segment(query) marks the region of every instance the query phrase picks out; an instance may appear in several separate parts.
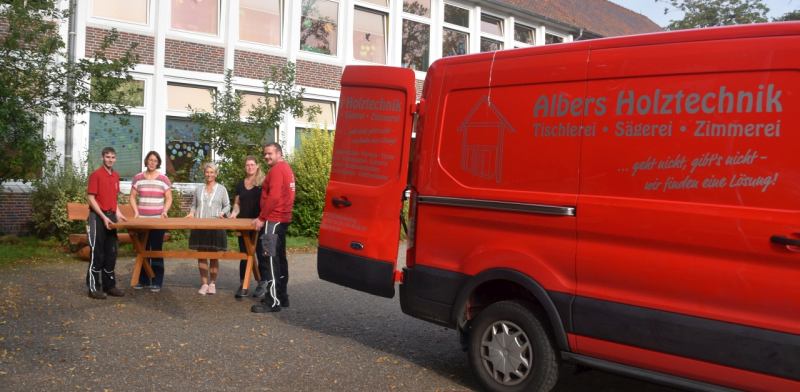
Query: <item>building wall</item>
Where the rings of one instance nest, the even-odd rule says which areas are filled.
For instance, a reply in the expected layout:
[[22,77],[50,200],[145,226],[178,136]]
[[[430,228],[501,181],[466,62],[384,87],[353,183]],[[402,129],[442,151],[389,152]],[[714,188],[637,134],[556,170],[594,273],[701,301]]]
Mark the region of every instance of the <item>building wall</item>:
[[[269,76],[270,66],[282,66],[289,60],[297,65],[296,83],[306,90],[305,97],[312,102],[330,106],[330,117],[323,122],[328,129],[334,129],[342,70],[349,64],[374,64],[360,59],[373,49],[372,42],[379,43],[378,50],[385,52],[385,65],[416,67],[418,97],[427,66],[442,55],[445,29],[466,34],[467,53],[478,53],[483,39],[495,40],[507,48],[528,45],[515,40],[515,25],[527,26],[538,44],[544,44],[546,34],[554,34],[569,42],[573,37],[560,25],[509,9],[489,9],[467,2],[431,0],[426,15],[405,12],[403,1],[389,0],[383,5],[364,0],[318,1],[336,5],[335,26],[327,26],[322,30],[338,32],[332,41],[336,54],[320,54],[316,46],[312,52],[307,39],[305,49],[301,49],[303,30],[301,2],[297,0],[283,0],[282,5],[280,40],[275,45],[257,44],[240,39],[240,25],[244,25],[240,0],[217,0],[216,34],[193,33],[173,26],[177,23],[196,23],[198,13],[189,13],[192,17],[181,22],[174,5],[196,3],[164,0],[130,0],[146,6],[141,20],[131,22],[126,14],[113,15],[103,14],[101,0],[78,1],[76,52],[79,58],[91,58],[101,47],[104,37],[114,29],[118,31],[118,41],[106,50],[108,58],[118,58],[132,44],[139,61],[131,74],[143,87],[141,106],[129,108],[134,120],[124,127],[93,113],[78,115],[71,140],[65,140],[63,118],[48,119],[45,133],[54,138],[59,156],[71,149],[73,162],[84,162],[105,143],[114,143],[118,151],[117,167],[132,173],[141,170],[141,160],[148,151],[155,150],[166,159],[172,152],[170,141],[176,128],[189,128],[183,121],[190,113],[185,106],[170,107],[171,92],[177,88],[197,88],[186,99],[201,99],[209,89],[222,89],[224,70],[232,68],[234,89],[248,93],[263,93],[263,80]],[[4,231],[19,232],[31,213],[20,193],[0,193],[0,221]],[[427,60],[418,64],[404,60],[403,33],[406,23],[427,26],[429,32]],[[296,147],[296,132],[314,125],[286,114],[278,132],[285,151],[291,153]],[[369,41],[369,36],[379,36],[381,31],[366,32],[362,22],[377,17],[383,21],[384,40]],[[467,14],[461,20],[468,28],[445,21],[445,7],[456,7]],[[481,31],[483,15],[504,25],[500,35]],[[194,186],[192,180],[176,181],[176,188],[186,191]],[[113,132],[124,132],[124,137],[117,137]],[[123,190],[130,185],[123,181]]]

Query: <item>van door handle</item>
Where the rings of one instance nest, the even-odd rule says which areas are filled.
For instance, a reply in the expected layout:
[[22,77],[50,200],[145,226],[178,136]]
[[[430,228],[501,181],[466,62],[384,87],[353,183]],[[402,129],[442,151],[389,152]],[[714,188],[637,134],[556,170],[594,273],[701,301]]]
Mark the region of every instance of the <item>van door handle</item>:
[[333,197],[332,199],[332,203],[334,207],[339,208],[346,207],[350,207],[352,204],[346,197],[342,196],[341,198],[337,197]]
[[783,236],[775,235],[774,235],[770,237],[770,241],[773,243],[781,245],[789,246],[793,246],[800,247],[800,239],[791,238]]

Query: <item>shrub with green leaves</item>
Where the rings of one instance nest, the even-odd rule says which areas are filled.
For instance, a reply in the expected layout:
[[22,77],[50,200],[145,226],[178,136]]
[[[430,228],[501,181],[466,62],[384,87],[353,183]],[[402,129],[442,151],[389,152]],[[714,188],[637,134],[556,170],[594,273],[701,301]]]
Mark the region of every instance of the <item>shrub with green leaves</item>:
[[295,175],[296,191],[293,213],[293,222],[289,227],[289,234],[295,236],[318,237],[320,223],[325,202],[325,193],[330,174],[332,159],[333,135],[328,130],[318,129],[307,129],[301,136],[301,149],[293,154],[289,160]]
[[87,175],[83,169],[76,168],[71,165],[64,167],[59,164],[57,158],[47,162],[40,177],[32,182],[33,189],[31,200],[33,212],[31,220],[33,233],[42,238],[54,237],[65,243],[70,233],[82,232],[85,226],[85,222],[69,220],[67,214],[67,202],[79,202],[86,203]]

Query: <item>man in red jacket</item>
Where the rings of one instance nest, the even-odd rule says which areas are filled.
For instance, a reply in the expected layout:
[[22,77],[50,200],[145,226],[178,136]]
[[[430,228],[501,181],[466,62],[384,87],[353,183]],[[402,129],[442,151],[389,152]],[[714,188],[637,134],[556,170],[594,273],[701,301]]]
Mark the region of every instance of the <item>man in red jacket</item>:
[[265,230],[262,237],[262,242],[268,264],[267,273],[259,285],[266,288],[266,295],[260,303],[252,306],[250,311],[257,313],[276,312],[289,305],[287,290],[288,278],[288,262],[286,254],[286,232],[292,218],[292,213],[295,195],[295,178],[290,166],[283,158],[282,149],[278,143],[270,143],[263,148],[264,158],[270,169],[263,183],[260,203],[261,213],[253,222],[256,228]]

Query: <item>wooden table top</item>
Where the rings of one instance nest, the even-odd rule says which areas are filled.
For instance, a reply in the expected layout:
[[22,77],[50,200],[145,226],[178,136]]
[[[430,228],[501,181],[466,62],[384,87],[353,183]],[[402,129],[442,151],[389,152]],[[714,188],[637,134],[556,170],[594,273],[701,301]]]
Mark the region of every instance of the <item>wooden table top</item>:
[[217,229],[222,230],[253,231],[257,230],[252,224],[253,219],[249,218],[225,219],[216,219],[210,218],[206,219],[196,218],[128,218],[127,222],[119,222],[111,226],[117,229],[161,229],[165,230],[188,229],[202,229],[206,230]]

